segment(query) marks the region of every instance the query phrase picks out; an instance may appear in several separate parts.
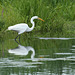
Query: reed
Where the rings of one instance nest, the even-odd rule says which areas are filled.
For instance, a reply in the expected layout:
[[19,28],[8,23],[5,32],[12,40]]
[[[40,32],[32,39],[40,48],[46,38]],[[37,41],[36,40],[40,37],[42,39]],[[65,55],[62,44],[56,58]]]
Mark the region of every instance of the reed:
[[45,20],[45,22],[37,21],[36,20],[36,25],[34,31],[33,29],[32,34],[36,32],[39,32],[47,35],[48,34],[50,36],[67,36],[65,35],[71,36],[71,34],[75,34],[74,30],[73,32],[75,21],[75,1],[73,0],[19,0],[21,1],[17,0],[1,0],[0,5],[0,17],[1,15],[0,20],[0,30],[1,32],[5,30],[6,28],[7,30],[7,27],[15,24],[23,22],[24,24],[24,22],[28,24],[29,24],[30,28],[31,27],[30,18],[35,15],[39,16],[40,17]]

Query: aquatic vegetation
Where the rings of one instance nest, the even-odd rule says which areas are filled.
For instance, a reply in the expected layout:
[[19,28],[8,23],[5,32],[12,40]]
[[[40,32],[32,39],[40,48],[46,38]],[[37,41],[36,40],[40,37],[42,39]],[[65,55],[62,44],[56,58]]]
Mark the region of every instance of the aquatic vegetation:
[[[74,29],[75,25],[74,27],[75,21],[75,1],[73,0],[67,0],[69,1],[65,0],[19,0],[21,1],[15,0],[1,0],[0,5],[0,17],[1,15],[0,20],[0,22],[5,24],[2,26],[0,26],[0,29],[2,33],[6,28],[7,30],[7,27],[15,24],[24,22],[28,24],[30,25],[28,26],[31,26],[30,19],[31,17],[36,15],[44,19],[46,21],[44,22],[39,22],[41,21],[36,22],[36,26],[32,33],[30,34],[36,33],[36,31],[38,35],[40,33],[50,36],[74,36],[75,32]],[[1,23],[0,25],[2,25]]]

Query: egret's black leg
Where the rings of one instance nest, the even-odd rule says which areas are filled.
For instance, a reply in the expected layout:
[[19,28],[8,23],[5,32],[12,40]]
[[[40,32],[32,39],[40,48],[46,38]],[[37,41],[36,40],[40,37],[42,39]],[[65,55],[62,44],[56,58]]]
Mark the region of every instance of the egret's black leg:
[[15,39],[16,43],[18,43],[19,44],[16,39],[18,39],[16,38],[20,35],[17,35]]
[[19,36],[19,44],[20,42],[20,34]]
[[20,44],[16,41],[18,40],[15,40],[17,44]]
[[15,42],[16,40],[19,35],[17,35],[15,39]]

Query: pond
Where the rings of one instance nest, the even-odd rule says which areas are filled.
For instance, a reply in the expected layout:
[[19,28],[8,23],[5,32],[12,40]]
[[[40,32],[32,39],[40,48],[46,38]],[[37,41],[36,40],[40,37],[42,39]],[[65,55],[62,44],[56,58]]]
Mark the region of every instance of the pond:
[[19,45],[18,43],[19,39],[16,40],[18,41],[16,42],[12,36],[8,37],[10,38],[6,37],[1,37],[0,40],[0,75],[74,75],[75,73],[75,39],[73,38],[58,38],[42,37],[32,37],[24,38],[26,37],[21,37]]

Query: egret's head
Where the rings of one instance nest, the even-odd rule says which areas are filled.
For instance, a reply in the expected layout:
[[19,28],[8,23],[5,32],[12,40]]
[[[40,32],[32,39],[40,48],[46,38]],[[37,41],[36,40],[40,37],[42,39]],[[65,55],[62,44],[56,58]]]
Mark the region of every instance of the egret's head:
[[33,16],[32,19],[38,19],[42,21],[45,21],[37,16]]

